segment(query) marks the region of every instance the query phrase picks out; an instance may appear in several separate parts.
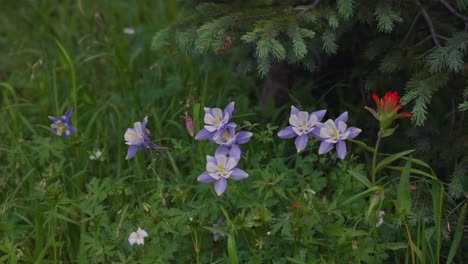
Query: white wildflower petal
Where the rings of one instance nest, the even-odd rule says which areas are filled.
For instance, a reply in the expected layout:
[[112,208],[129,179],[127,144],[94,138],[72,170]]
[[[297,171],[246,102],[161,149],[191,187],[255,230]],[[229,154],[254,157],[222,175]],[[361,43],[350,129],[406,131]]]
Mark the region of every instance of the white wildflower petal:
[[308,123],[309,127],[313,127],[314,126],[318,123],[318,119],[316,115],[312,114],[309,117]]
[[308,113],[304,111],[301,111],[298,113],[299,125],[302,125],[303,122],[307,123],[309,118]]
[[345,132],[347,127],[346,123],[345,123],[341,121],[339,121],[338,124],[338,130],[340,133],[340,134]]
[[215,119],[215,117],[210,113],[206,113],[204,119],[205,124],[214,125],[216,124]]
[[219,121],[223,120],[223,113],[221,109],[219,108],[213,108],[212,111],[213,115],[215,119],[215,122],[217,117],[218,120],[216,121],[221,122]]
[[297,127],[293,126],[292,128],[295,133],[299,136],[303,135],[304,133],[304,129],[300,127]]
[[340,135],[340,140],[344,140],[347,139],[350,133],[350,132],[348,129],[346,132]]
[[291,126],[296,127],[300,127],[299,117],[298,119],[297,115],[291,115],[289,119],[289,122]]
[[228,158],[228,159],[225,166],[225,170],[229,172],[230,171],[235,167],[236,167],[236,166],[238,162],[233,158]]

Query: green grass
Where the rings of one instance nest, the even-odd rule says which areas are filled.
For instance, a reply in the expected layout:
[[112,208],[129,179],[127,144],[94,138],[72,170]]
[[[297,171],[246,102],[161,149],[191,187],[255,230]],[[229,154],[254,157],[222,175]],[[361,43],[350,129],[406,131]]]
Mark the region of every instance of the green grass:
[[[236,55],[209,60],[196,56],[185,56],[170,49],[155,53],[150,50],[151,39],[155,32],[182,17],[178,1],[147,1],[135,3],[128,1],[31,1],[2,3],[0,21],[0,93],[1,97],[0,116],[0,262],[11,263],[246,263],[316,263],[320,258],[325,263],[337,263],[341,261],[388,262],[408,262],[411,255],[406,235],[412,236],[411,252],[422,252],[429,257],[417,258],[417,263],[438,263],[439,257],[448,252],[448,259],[456,261],[464,219],[457,220],[455,239],[449,244],[441,239],[443,203],[446,199],[443,185],[436,181],[431,189],[430,185],[435,176],[421,161],[414,159],[413,163],[425,166],[424,170],[387,166],[402,157],[389,156],[377,170],[395,169],[380,179],[382,186],[372,186],[365,176],[369,166],[361,164],[357,155],[337,162],[332,155],[317,156],[317,142],[311,142],[305,155],[296,154],[292,142],[276,139],[277,128],[286,124],[287,109],[260,109],[256,102],[258,76],[239,76],[235,74]],[[239,165],[249,173],[249,181],[230,182],[226,195],[217,198],[211,184],[198,184],[196,179],[205,169],[206,155],[213,155],[215,147],[212,143],[195,141],[186,131],[182,115],[187,111],[192,115],[197,132],[203,125],[203,106],[223,107],[230,101],[237,102],[233,119],[244,129],[255,133],[254,140],[242,147],[245,154]],[[426,225],[423,220],[407,224],[405,218],[393,213],[392,201],[408,202],[408,189],[397,190],[402,169],[405,174],[405,184],[420,182],[422,201],[426,193],[433,193],[433,221]],[[127,149],[123,136],[126,130],[145,117],[149,118],[150,137],[165,149],[164,154],[139,152],[131,161],[125,160]],[[70,107],[74,108],[73,124],[79,131],[68,140],[52,134],[47,116],[61,116]],[[139,226],[150,234],[143,247],[129,245],[127,238]],[[224,215],[226,237],[217,242],[212,241],[213,224]],[[387,210],[386,223],[381,229],[375,228],[374,213],[381,209]],[[103,161],[91,161],[88,156],[97,148],[103,151]],[[369,201],[384,191],[386,200],[369,205]],[[129,35],[122,33],[125,27],[133,27],[137,34]],[[313,110],[313,105],[302,97],[299,103]],[[426,233],[435,229],[434,235],[426,239]],[[349,142],[350,151],[358,151]],[[451,213],[458,215],[457,207]]]

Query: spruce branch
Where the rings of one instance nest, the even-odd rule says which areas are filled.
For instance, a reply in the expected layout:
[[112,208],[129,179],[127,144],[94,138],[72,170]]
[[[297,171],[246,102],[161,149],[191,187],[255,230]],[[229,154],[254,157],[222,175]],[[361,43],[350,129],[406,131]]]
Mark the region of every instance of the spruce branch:
[[304,12],[309,11],[309,10],[314,8],[319,4],[321,0],[315,0],[312,4],[308,5],[300,5],[295,7],[294,10],[296,10]]
[[447,2],[444,0],[439,0],[439,2],[440,2],[454,15],[466,22],[468,22],[468,17],[465,16],[461,14],[453,7]]
[[423,7],[419,1],[416,1],[418,5],[419,6],[421,7],[421,11],[420,11],[425,19],[426,23],[429,28],[431,36],[434,42],[437,47],[441,47],[441,45],[437,38],[437,34],[433,25],[432,20],[425,8]]
[[417,21],[419,18],[421,14],[421,11],[419,11],[415,17],[411,25],[409,30],[404,37],[400,45],[401,48],[405,42],[408,38],[412,32],[415,26]]

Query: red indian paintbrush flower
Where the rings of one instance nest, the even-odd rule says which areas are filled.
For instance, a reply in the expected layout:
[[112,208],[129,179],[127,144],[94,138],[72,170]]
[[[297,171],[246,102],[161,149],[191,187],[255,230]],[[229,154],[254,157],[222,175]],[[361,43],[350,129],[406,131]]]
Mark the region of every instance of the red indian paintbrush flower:
[[380,126],[382,130],[387,129],[391,124],[395,120],[399,118],[411,118],[415,117],[409,112],[405,112],[397,113],[402,108],[402,104],[398,101],[400,101],[400,96],[397,92],[388,91],[383,98],[379,98],[374,92],[372,95],[373,100],[377,103],[377,111],[369,107],[365,107],[376,119],[380,121]]

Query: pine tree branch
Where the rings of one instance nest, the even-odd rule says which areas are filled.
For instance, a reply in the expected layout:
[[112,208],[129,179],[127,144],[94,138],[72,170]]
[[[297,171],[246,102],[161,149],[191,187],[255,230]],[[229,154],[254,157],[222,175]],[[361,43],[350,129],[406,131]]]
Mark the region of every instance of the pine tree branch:
[[297,6],[293,9],[296,10],[302,11],[304,12],[308,11],[313,8],[314,8],[319,4],[321,0],[316,0],[310,5],[303,5]]
[[405,42],[408,38],[413,30],[415,26],[417,21],[421,14],[421,11],[419,11],[416,16],[409,30],[403,39],[400,45],[401,48]]
[[440,2],[454,15],[466,22],[468,22],[468,17],[465,16],[461,14],[453,7],[447,2],[444,0],[439,0],[439,2]]
[[426,23],[429,28],[431,35],[432,38],[434,42],[437,47],[441,47],[441,45],[437,38],[437,34],[434,28],[434,26],[432,22],[432,20],[429,15],[425,8],[423,7],[419,1],[416,1],[416,3],[421,9],[420,11],[421,13],[425,19]]

